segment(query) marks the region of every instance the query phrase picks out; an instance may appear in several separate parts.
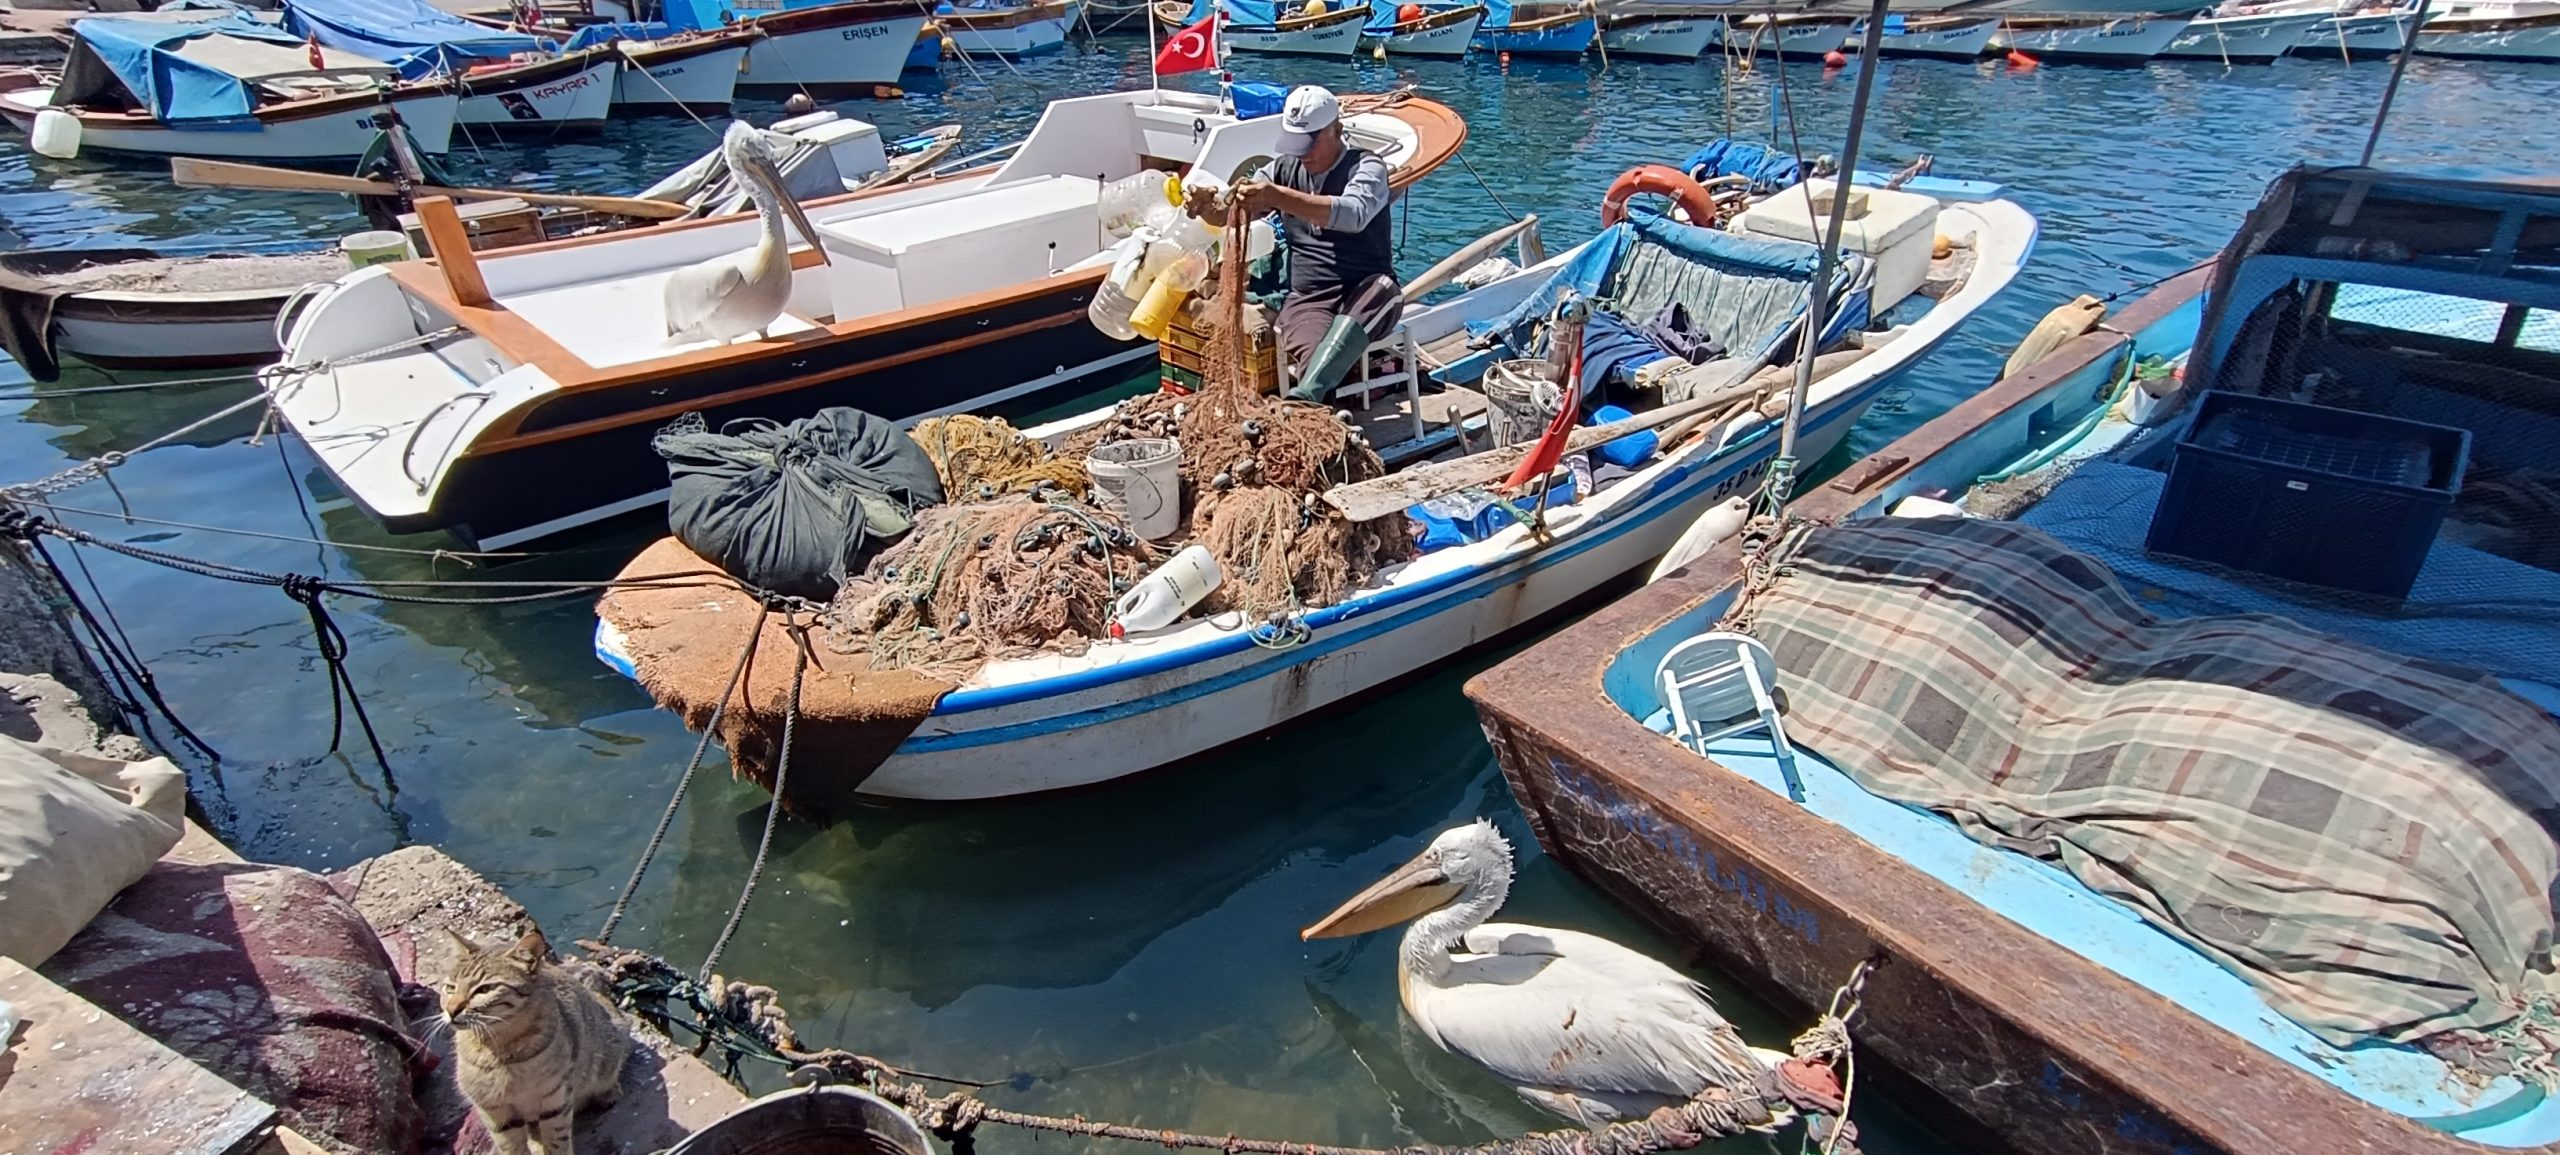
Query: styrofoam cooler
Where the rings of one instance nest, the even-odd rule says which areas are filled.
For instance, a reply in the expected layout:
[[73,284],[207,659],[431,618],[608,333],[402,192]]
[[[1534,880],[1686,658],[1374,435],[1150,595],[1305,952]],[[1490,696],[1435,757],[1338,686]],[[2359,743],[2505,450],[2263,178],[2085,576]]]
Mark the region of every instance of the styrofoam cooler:
[[[1852,216],[1843,223],[1842,251],[1862,254],[1875,265],[1871,312],[1881,314],[1918,289],[1928,276],[1940,204],[1932,197],[1896,190],[1852,186]],[[1752,206],[1738,219],[1739,231],[1820,245],[1829,220],[1829,197],[1836,186],[1832,180],[1812,180],[1799,187],[1785,189]],[[1859,197],[1864,199],[1864,214],[1856,211]]]
[[828,280],[838,321],[933,304],[988,290],[1035,281],[1083,261],[1101,250],[1097,200],[1101,184],[1093,178],[1052,175],[819,225],[820,241],[832,258]]

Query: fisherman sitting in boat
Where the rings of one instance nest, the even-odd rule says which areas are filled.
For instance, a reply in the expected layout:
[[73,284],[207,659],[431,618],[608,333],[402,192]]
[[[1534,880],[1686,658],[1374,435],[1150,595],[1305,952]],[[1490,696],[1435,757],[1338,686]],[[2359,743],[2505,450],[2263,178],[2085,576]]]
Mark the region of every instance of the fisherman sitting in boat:
[[1289,251],[1289,292],[1275,322],[1280,344],[1294,369],[1293,398],[1320,402],[1341,382],[1371,341],[1383,339],[1401,319],[1402,293],[1394,272],[1391,222],[1386,210],[1393,197],[1387,164],[1379,155],[1346,142],[1338,99],[1325,87],[1305,84],[1290,92],[1281,115],[1280,157],[1251,178],[1239,182],[1223,200],[1192,198],[1190,211],[1221,228],[1237,207],[1252,217],[1275,212],[1282,218]]

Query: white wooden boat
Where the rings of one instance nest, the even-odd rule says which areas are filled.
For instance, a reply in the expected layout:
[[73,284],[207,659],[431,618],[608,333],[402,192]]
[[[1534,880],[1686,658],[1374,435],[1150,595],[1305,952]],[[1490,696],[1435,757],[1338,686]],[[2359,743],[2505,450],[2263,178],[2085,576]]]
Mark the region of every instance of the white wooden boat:
[[816,95],[866,95],[877,86],[896,82],[927,18],[925,7],[896,0],[853,0],[841,3],[767,13],[740,20],[738,24],[764,34],[749,50],[736,87],[809,93]]
[[604,48],[468,72],[451,80],[461,95],[455,123],[471,128],[550,132],[601,129],[613,105],[621,62],[620,54]]
[[1079,9],[1074,0],[1047,0],[1040,2],[987,7],[957,6],[950,12],[937,12],[933,20],[960,51],[972,55],[992,55],[1018,58],[1062,50]]
[[[390,64],[354,54],[309,46],[263,22],[231,12],[212,19],[180,22],[94,17],[75,23],[73,44],[59,82],[0,93],[0,115],[20,130],[31,130],[38,115],[56,107],[78,120],[81,149],[242,159],[299,161],[360,157],[377,137],[376,117],[387,106],[397,112],[419,150],[436,155],[446,151],[457,112],[457,94],[443,83],[403,84]],[[169,83],[167,78],[181,75],[190,83]]]
[[609,111],[620,55],[598,46],[558,52],[546,38],[517,29],[490,26],[432,6],[424,0],[284,0],[280,29],[322,47],[385,60],[405,79],[421,82],[439,80],[454,86],[461,96],[456,121],[465,128],[557,132],[601,128]]
[[740,72],[753,38],[749,34],[720,32],[691,34],[682,38],[647,41],[618,41],[615,48],[624,55],[624,65],[615,80],[614,104],[642,111],[688,111],[707,116],[725,114],[730,106]]
[[2114,15],[2042,15],[2008,18],[1994,43],[1995,49],[2021,51],[2039,60],[2110,64],[2140,64],[2157,56],[2189,28],[2196,14],[2192,13]]
[[253,365],[271,361],[280,349],[275,322],[281,308],[307,285],[346,272],[346,258],[334,249],[296,252],[189,251],[182,247],[0,252],[0,294],[35,294],[50,298],[50,331],[19,335],[41,341],[43,348],[14,350],[20,363],[37,379],[53,380],[52,365],[69,356],[105,368],[197,369]]
[[[1218,23],[1218,35],[1227,50],[1255,54],[1350,58],[1359,46],[1363,27],[1372,16],[1366,5],[1347,4],[1316,15],[1283,15],[1271,24]],[[1175,30],[1195,22],[1192,6],[1172,0],[1156,4],[1154,12],[1160,26]]]
[[2293,51],[2294,55],[2311,56],[2337,55],[2345,59],[2383,58],[2397,53],[2405,42],[2407,22],[2413,18],[2409,8],[2386,3],[2336,13],[2309,29]]
[[2313,28],[2330,20],[2331,15],[2320,12],[2251,12],[2226,15],[2208,15],[2195,19],[2184,32],[2173,38],[2160,54],[2164,58],[2204,59],[2239,63],[2267,63],[2293,50]]
[[1482,3],[1428,9],[1420,19],[1395,23],[1384,34],[1370,33],[1364,35],[1364,45],[1382,42],[1390,55],[1437,57],[1461,57],[1467,53],[1488,11]]
[[1616,7],[1601,18],[1599,42],[1609,55],[1644,59],[1695,60],[1718,42],[1724,25],[1721,17],[1693,6],[1662,4],[1638,4]]
[[[1276,147],[1278,118],[1236,122],[1206,94],[1124,92],[1053,102],[1022,146],[1002,166],[807,202],[807,212],[838,256],[828,265],[807,249],[796,254],[791,306],[765,339],[667,346],[662,285],[676,268],[752,246],[760,232],[752,213],[503,250],[475,261],[489,299],[466,304],[437,262],[370,267],[339,279],[288,320],[285,362],[304,367],[410,340],[421,346],[368,360],[285,374],[275,391],[280,410],[344,491],[395,533],[447,529],[494,548],[664,502],[666,475],[649,439],[675,413],[705,409],[714,422],[742,416],[799,416],[828,405],[850,405],[900,419],[1014,403],[1038,409],[1123,377],[1155,349],[1103,336],[1083,316],[1105,270],[1097,198],[1101,182],[1165,164],[1204,164],[1223,177]],[[1418,98],[1383,103],[1348,96],[1346,125],[1356,141],[1384,155],[1399,185],[1437,168],[1464,142],[1465,124],[1447,108]]]
[[[1274,645],[1230,621],[1192,621],[1095,645],[1082,654],[993,662],[941,700],[921,726],[859,784],[861,795],[889,798],[946,800],[996,798],[1082,786],[1173,764],[1265,732],[1503,638],[1653,559],[1706,507],[1748,490],[1775,453],[1775,428],[1755,413],[1674,447],[1576,504],[1550,509],[1544,541],[1516,524],[1478,542],[1438,550],[1396,567],[1339,603],[1298,614],[1295,644]],[[1798,453],[1810,461],[1837,444],[1867,407],[2009,283],[2032,247],[2036,229],[2031,215],[2007,200],[1944,205],[1936,229],[1969,240],[1976,262],[1952,293],[1869,340],[1874,351],[1814,385]],[[1463,342],[1466,322],[1499,318],[1519,306],[1538,312],[1554,276],[1633,249],[1636,235],[1724,238],[1682,244],[1728,244],[1738,239],[1676,224],[1630,223],[1504,280],[1408,317],[1411,334],[1429,347]],[[599,620],[595,649],[606,664],[632,675],[632,622]],[[1054,439],[1109,416],[1105,409],[1031,431]],[[1442,378],[1463,378],[1489,354],[1442,367]],[[1813,246],[1769,241],[1773,253],[1810,255]],[[817,772],[860,776],[861,767],[830,766]]]
[[1844,48],[1855,23],[1850,18],[1830,16],[1776,16],[1761,15],[1738,19],[1728,18],[1729,27],[1724,36],[1725,43],[1736,46],[1736,51],[1745,55],[1761,51],[1775,51],[1789,58],[1821,58]]
[[1883,55],[1971,60],[1988,53],[1999,28],[1999,20],[1959,16],[1911,17],[1889,16],[1881,34],[1878,50]]
[[2553,0],[2501,2],[2455,4],[2435,14],[2418,30],[2416,48],[2420,54],[2461,58],[2536,61],[2560,61],[2560,3]]

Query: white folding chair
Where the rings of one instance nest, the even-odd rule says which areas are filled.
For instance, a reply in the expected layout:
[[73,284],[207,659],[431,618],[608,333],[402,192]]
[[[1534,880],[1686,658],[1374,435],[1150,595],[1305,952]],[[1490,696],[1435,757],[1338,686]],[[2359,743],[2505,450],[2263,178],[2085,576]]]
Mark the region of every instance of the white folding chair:
[[1673,737],[1703,756],[1713,741],[1766,729],[1791,799],[1801,803],[1806,799],[1791,744],[1787,739],[1774,694],[1776,666],[1768,647],[1748,635],[1731,632],[1707,632],[1681,642],[1665,655],[1656,669],[1657,688],[1670,713]]

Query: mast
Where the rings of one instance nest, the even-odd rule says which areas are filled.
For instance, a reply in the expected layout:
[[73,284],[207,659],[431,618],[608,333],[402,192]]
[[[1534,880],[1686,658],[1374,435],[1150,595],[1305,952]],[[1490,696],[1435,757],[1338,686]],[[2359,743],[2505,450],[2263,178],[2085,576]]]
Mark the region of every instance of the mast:
[[1883,26],[1891,0],[1872,0],[1859,53],[1859,70],[1842,154],[1834,181],[1834,194],[1820,247],[1815,277],[1809,291],[1802,337],[1776,459],[1771,464],[1766,487],[1775,513],[1783,510],[1792,493],[1798,463],[1795,456],[1803,414],[1824,326],[1828,291],[1839,266],[1839,250],[1878,63]]
[[2393,68],[2375,116],[2359,162],[2359,166],[2370,166],[2386,121],[2392,108],[2421,29],[2429,17],[2432,0],[2420,0],[2404,33],[2403,44],[2394,61]]

